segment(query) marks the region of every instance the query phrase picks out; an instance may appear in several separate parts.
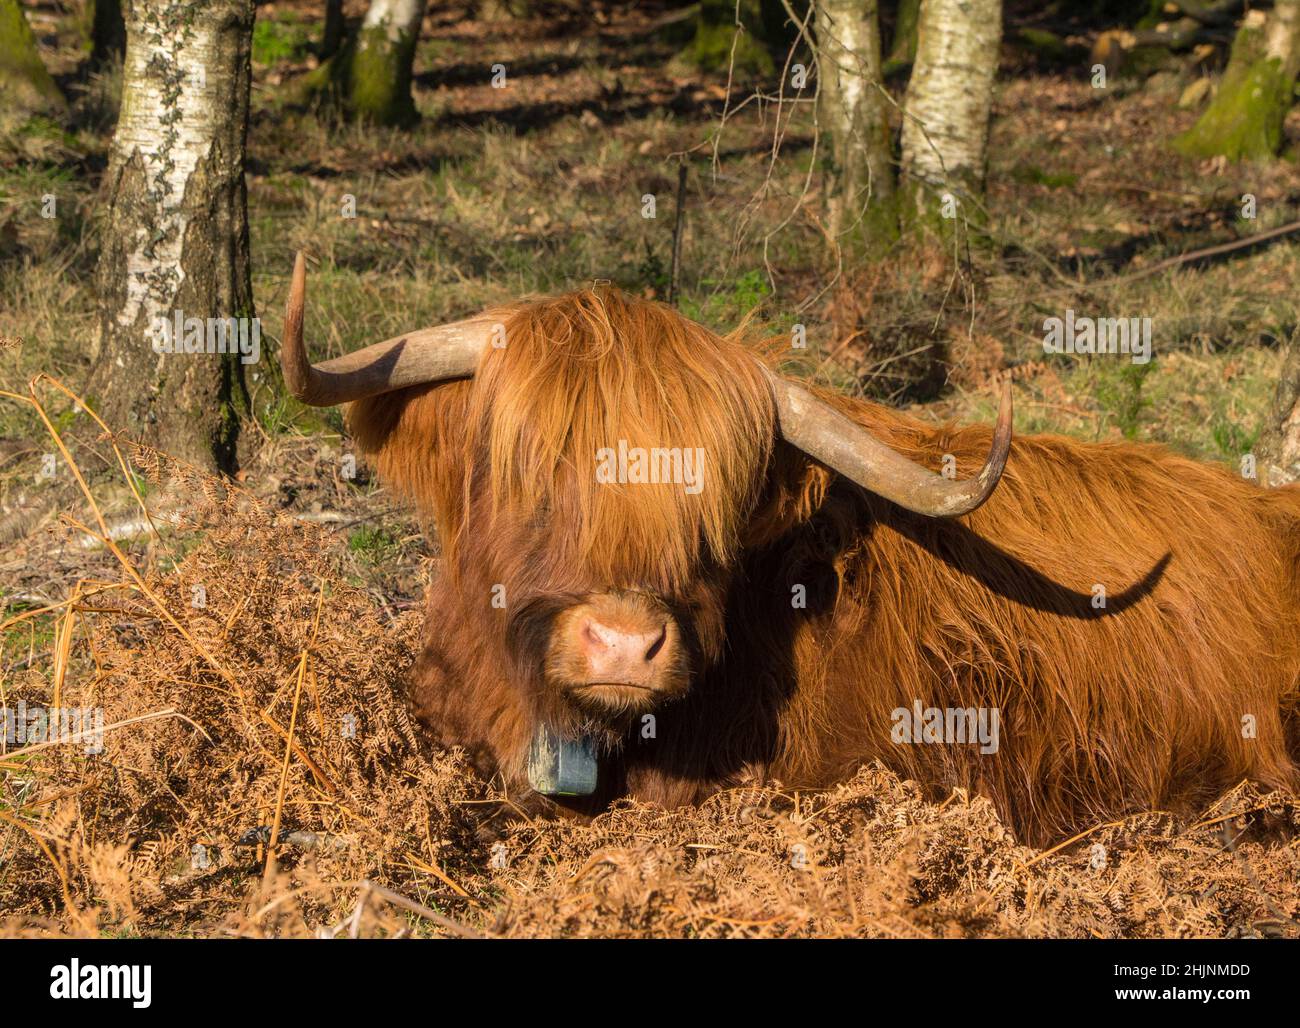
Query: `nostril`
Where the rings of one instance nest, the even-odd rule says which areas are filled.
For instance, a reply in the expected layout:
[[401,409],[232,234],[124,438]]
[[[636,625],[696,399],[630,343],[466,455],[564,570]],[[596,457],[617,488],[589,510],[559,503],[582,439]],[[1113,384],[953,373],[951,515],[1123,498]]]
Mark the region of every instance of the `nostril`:
[[592,618],[583,621],[579,634],[580,644],[593,665],[609,670],[614,669],[616,665],[622,665],[629,669],[637,665],[651,664],[666,648],[668,623],[661,624],[658,629],[651,632],[638,633],[612,628]]
[[646,662],[652,662],[665,645],[667,633],[667,624],[661,627],[657,637],[646,652],[644,658]]

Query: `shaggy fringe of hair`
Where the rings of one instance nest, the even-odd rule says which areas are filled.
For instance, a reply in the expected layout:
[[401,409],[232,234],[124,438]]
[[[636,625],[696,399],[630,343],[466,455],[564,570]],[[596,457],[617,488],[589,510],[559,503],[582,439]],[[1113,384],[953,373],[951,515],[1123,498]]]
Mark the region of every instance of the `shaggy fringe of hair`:
[[[449,556],[463,531],[479,535],[504,524],[564,524],[556,565],[580,564],[608,586],[682,588],[704,554],[722,564],[735,558],[756,499],[754,470],[768,463],[775,421],[769,389],[740,334],[720,338],[661,305],[633,299],[613,287],[601,287],[495,311],[505,328],[505,347],[487,349],[473,381],[358,402],[349,413],[349,425],[362,446],[374,453],[382,474],[437,516]],[[689,494],[681,483],[601,484],[596,479],[597,452],[619,446],[697,450],[703,454],[703,489]],[[492,504],[471,512],[470,488],[478,479]],[[451,450],[485,453],[483,464],[460,464]],[[425,466],[435,462],[453,465],[446,471]]]

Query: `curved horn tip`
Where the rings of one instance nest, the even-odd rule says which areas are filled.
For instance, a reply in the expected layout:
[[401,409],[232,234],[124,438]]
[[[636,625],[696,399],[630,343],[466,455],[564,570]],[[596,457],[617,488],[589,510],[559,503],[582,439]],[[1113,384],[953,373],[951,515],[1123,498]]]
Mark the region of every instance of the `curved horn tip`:
[[312,370],[307,357],[303,336],[306,278],[306,258],[303,251],[297,251],[289,293],[286,303],[283,334],[280,351],[282,373],[285,383],[292,395],[302,402],[310,403]]
[[997,420],[994,426],[989,453],[979,474],[965,484],[972,489],[945,511],[940,512],[940,516],[956,517],[971,513],[985,503],[996,489],[1003,475],[1009,455],[1013,432],[1013,411],[1012,384],[1009,377],[1004,381]]
[[1012,381],[1009,375],[1004,382],[999,405],[998,417],[994,427],[993,440],[993,453],[1001,452],[1003,462],[1009,448],[1013,432],[1013,400]]
[[306,271],[306,257],[304,251],[298,250],[296,254],[291,284],[291,297],[301,298],[305,293]]
[[286,323],[292,318],[298,319],[299,326],[305,303],[306,273],[307,269],[305,252],[298,250],[296,254],[289,292],[286,304]]
[[1012,382],[1009,376],[1004,381],[997,420],[994,426],[990,452],[983,469],[978,477],[984,485],[983,494],[980,503],[989,496],[1002,476],[1009,455],[1013,432],[1013,405]]

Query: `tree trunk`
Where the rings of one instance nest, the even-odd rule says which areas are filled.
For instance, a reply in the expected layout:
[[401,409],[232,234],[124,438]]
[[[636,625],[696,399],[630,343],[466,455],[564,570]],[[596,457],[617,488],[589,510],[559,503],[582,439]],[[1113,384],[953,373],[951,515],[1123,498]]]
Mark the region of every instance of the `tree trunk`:
[[819,73],[818,118],[822,137],[824,182],[828,229],[847,255],[860,256],[897,237],[897,213],[894,201],[894,173],[891,161],[891,138],[881,79],[881,48],[876,0],[818,0],[815,16]]
[[902,164],[907,212],[927,224],[955,224],[977,217],[973,204],[954,213],[953,206],[982,193],[985,175],[988,126],[1001,32],[1001,0],[923,0],[920,12],[917,53],[906,96],[902,134]]
[[911,68],[915,60],[917,44],[917,29],[921,0],[899,0],[896,10],[894,30],[889,54],[884,63],[883,73],[885,77],[891,77]]
[[769,77],[774,73],[775,65],[767,47],[767,25],[761,0],[701,0],[696,18],[694,35],[682,55],[685,61],[705,71],[733,73],[745,77]]
[[89,15],[92,45],[91,62],[93,66],[99,67],[123,56],[125,50],[126,32],[121,0],[88,0]]
[[324,60],[336,54],[342,44],[344,37],[345,22],[343,8],[343,0],[326,0],[326,5],[322,40],[318,56]]
[[33,35],[17,0],[0,0],[0,123],[20,121],[33,114],[57,114],[65,108],[64,98],[43,64]]
[[231,471],[235,463],[239,416],[248,410],[243,367],[260,359],[260,327],[253,317],[244,166],[249,103],[251,38],[254,16],[252,0],[209,0],[197,5],[175,0],[133,0],[128,10],[122,103],[101,198],[105,209],[99,267],[100,332],[87,396],[112,426],[201,466]]
[[1192,157],[1225,156],[1233,161],[1266,159],[1278,154],[1283,138],[1282,125],[1293,101],[1293,85],[1300,66],[1300,0],[1277,0],[1271,15],[1255,9],[1246,14],[1235,37],[1229,61],[1214,100],[1191,129],[1175,141],[1176,148]]
[[345,40],[340,49],[317,69],[302,78],[295,88],[301,102],[333,104],[344,114],[382,125],[409,125],[419,119],[411,94],[413,65],[425,8],[425,0],[372,0],[364,20],[356,33]]
[[380,125],[410,124],[418,117],[411,94],[411,85],[414,57],[425,9],[425,0],[373,0],[357,37],[349,74],[347,105],[352,113]]

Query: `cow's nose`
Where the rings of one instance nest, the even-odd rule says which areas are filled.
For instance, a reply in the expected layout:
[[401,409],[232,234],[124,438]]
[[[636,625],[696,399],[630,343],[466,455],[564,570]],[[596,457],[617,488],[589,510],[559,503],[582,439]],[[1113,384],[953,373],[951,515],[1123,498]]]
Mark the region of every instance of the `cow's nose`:
[[637,685],[650,683],[656,668],[656,662],[666,656],[667,622],[647,631],[634,631],[605,624],[593,616],[583,620],[580,641],[590,674],[590,681]]

